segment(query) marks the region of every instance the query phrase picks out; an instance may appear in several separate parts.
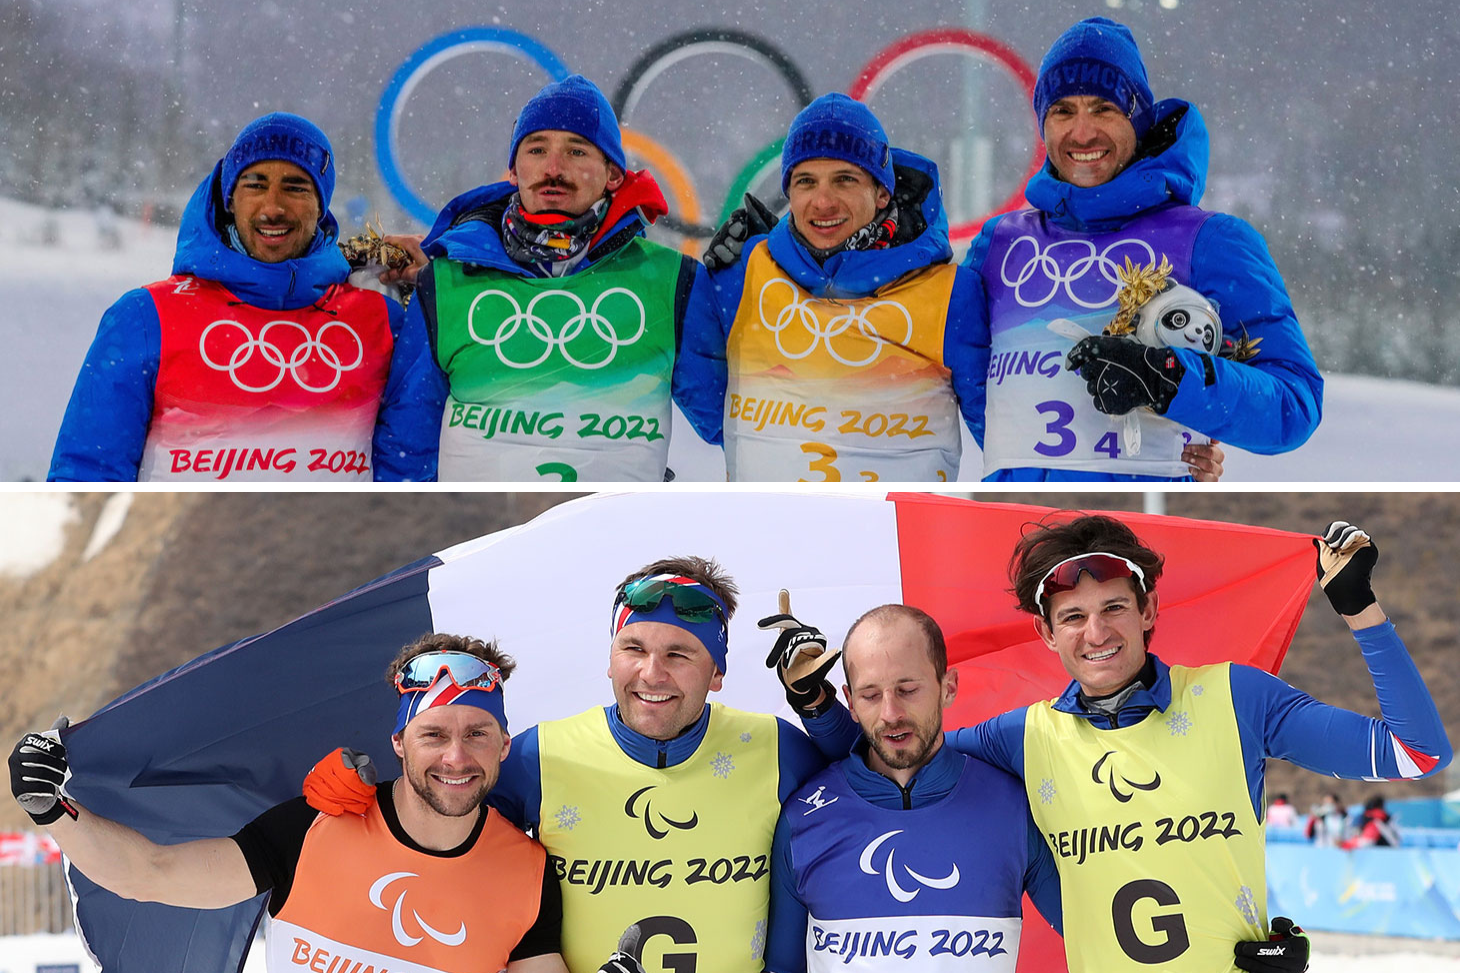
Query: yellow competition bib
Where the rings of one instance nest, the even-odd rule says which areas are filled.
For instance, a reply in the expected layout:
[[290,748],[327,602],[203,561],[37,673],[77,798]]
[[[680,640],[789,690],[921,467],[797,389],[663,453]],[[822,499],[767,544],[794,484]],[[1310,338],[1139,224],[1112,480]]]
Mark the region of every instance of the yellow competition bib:
[[1197,668],[1171,666],[1172,703],[1165,713],[1154,711],[1137,725],[1110,730],[1095,729],[1085,719],[1054,711],[1048,700],[1027,708],[1025,738],[1025,783],[1034,817],[1053,852],[1061,878],[1067,956],[1071,973],[1169,970],[1184,973],[1229,973],[1236,941],[1263,938],[1266,927],[1264,829],[1256,819],[1246,785],[1238,730],[1231,700],[1229,663]]
[[549,852],[548,865],[559,878],[563,899],[562,953],[571,973],[594,973],[607,958],[628,926],[638,922],[644,936],[643,964],[649,973],[758,973],[763,967],[769,895],[769,856],[777,817],[778,739],[775,717],[739,712],[715,703],[707,732],[697,752],[681,765],[657,770],[634,761],[613,741],[603,708],[538,725],[542,792],[539,839]]
[[761,481],[947,481],[957,479],[961,442],[959,410],[943,355],[948,305],[957,269],[952,264],[939,264],[903,278],[864,298],[818,299],[795,283],[772,259],[763,241],[749,253],[743,295],[727,344],[729,376],[724,417],[725,454],[729,479]]

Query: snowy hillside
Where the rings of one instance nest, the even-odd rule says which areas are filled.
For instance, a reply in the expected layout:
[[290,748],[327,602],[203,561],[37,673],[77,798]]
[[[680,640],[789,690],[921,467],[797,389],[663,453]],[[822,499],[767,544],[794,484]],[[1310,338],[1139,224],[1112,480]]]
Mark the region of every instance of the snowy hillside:
[[[8,256],[0,267],[0,293],[7,295],[0,330],[6,339],[4,356],[0,356],[0,481],[43,479],[71,387],[102,312],[125,291],[169,274],[175,230],[116,219],[104,222],[88,211],[55,213],[0,198],[0,242]],[[1281,481],[1460,481],[1460,455],[1437,446],[1435,431],[1460,427],[1460,389],[1365,377],[1328,375],[1324,421],[1311,441],[1296,452],[1277,457],[1263,457],[1230,450],[1226,482]],[[670,463],[680,480],[720,480],[724,474],[718,450],[699,441],[684,422],[677,422]],[[976,447],[966,441],[962,480],[978,480],[979,460]],[[112,248],[105,239],[109,234],[120,247]]]

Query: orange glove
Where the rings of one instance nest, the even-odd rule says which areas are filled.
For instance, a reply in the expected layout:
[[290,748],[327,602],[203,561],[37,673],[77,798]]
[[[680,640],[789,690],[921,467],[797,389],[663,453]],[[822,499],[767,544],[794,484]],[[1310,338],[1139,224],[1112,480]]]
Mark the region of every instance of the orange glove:
[[309,805],[319,811],[334,816],[350,813],[364,815],[376,802],[376,769],[368,755],[349,748],[337,748],[316,763],[303,781],[303,793]]

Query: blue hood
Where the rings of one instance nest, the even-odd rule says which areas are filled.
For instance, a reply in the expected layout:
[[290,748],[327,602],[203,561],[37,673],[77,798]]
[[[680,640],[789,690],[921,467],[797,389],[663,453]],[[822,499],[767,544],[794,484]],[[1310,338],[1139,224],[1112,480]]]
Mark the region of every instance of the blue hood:
[[931,160],[911,152],[895,148],[891,151],[894,171],[899,167],[914,169],[931,177],[933,186],[921,202],[921,213],[927,225],[925,230],[913,240],[881,250],[842,251],[820,265],[792,233],[789,213],[772,229],[767,239],[771,256],[799,285],[818,297],[860,297],[868,295],[910,272],[951,259],[952,251],[948,235],[948,219],[943,207],[937,167]]
[[273,310],[290,310],[318,302],[331,287],[345,282],[351,271],[337,245],[339,227],[332,214],[326,213],[306,255],[279,263],[264,263],[234,250],[224,240],[217,219],[221,205],[221,161],[195,191],[183,212],[172,274],[190,274],[220,283],[241,300],[253,306]]
[[1102,232],[1114,230],[1149,209],[1166,204],[1198,205],[1204,192],[1209,158],[1209,138],[1205,123],[1195,106],[1175,98],[1156,103],[1152,133],[1157,133],[1177,115],[1174,141],[1160,153],[1140,158],[1104,186],[1078,187],[1060,180],[1047,158],[1041,171],[1028,182],[1025,195],[1030,205],[1047,214],[1056,225],[1081,232]]
[[[428,257],[441,257],[527,277],[537,276],[536,271],[513,260],[507,253],[502,242],[500,227],[481,220],[472,220],[457,226],[452,225],[461,215],[506,199],[516,192],[516,187],[506,180],[470,190],[453,199],[442,209],[421,246]],[[599,236],[600,243],[631,225],[638,224],[637,232],[642,234],[645,228],[644,220],[632,208],[608,230]],[[587,257],[574,270],[580,273],[594,262],[592,257]]]

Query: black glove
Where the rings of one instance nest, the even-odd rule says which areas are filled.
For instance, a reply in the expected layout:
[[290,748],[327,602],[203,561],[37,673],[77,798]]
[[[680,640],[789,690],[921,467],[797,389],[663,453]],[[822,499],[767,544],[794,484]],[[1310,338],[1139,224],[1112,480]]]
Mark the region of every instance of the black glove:
[[781,633],[767,657],[767,668],[774,668],[783,684],[788,702],[797,713],[804,716],[820,715],[815,706],[818,696],[823,696],[823,702],[835,699],[835,691],[826,677],[841,655],[840,650],[828,651],[826,640],[818,628],[804,625],[792,615],[783,613],[762,618],[757,624],[761,630],[781,629]]
[[617,949],[599,969],[599,973],[646,973],[641,961],[641,932],[637,923],[628,927],[621,937]]
[[75,820],[79,815],[70,802],[64,786],[71,776],[65,745],[60,742],[60,731],[69,725],[69,720],[63,715],[44,733],[27,733],[15,747],[9,759],[12,792],[21,806],[37,825],[45,826],[54,823],[65,813]]
[[1335,521],[1328,526],[1321,540],[1314,539],[1317,556],[1316,573],[1320,584],[1334,609],[1341,615],[1356,615],[1377,601],[1371,586],[1371,575],[1379,555],[1377,546],[1362,529],[1343,521]]
[[1164,414],[1175,396],[1181,379],[1186,369],[1172,348],[1146,346],[1129,338],[1096,335],[1081,339],[1067,355],[1066,370],[1078,371],[1085,379],[1097,410],[1108,415],[1123,415],[1139,407],[1149,407],[1159,414]]
[[1305,932],[1288,918],[1275,916],[1271,922],[1271,935],[1267,941],[1247,941],[1235,943],[1235,964],[1239,969],[1253,973],[1303,973],[1308,967],[1310,951],[1310,942]]
[[744,243],[750,237],[769,233],[778,221],[775,213],[753,195],[746,192],[743,206],[735,210],[714,234],[703,257],[704,266],[711,271],[718,271],[736,263],[740,258]]

